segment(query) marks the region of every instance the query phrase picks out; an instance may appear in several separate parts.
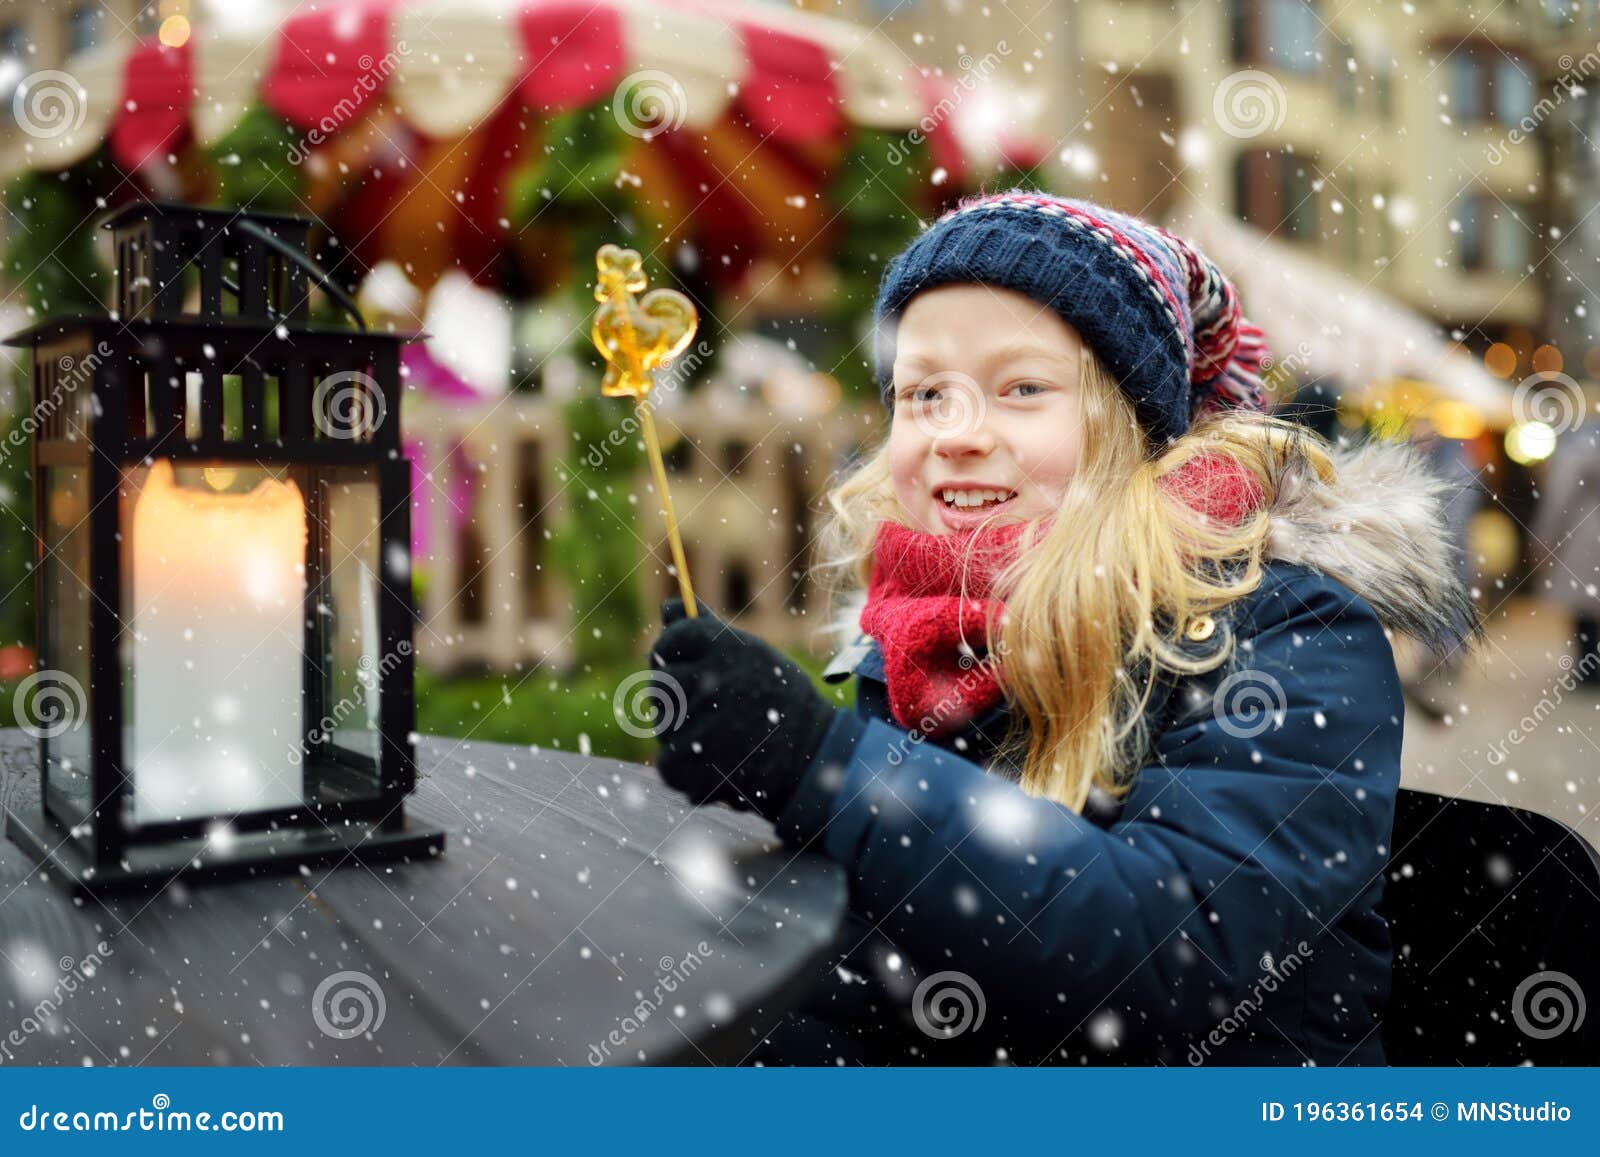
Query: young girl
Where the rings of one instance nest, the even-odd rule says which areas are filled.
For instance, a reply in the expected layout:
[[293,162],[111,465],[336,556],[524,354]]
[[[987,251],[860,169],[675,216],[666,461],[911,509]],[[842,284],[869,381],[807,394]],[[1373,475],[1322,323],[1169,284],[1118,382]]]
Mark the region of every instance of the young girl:
[[1261,414],[1262,334],[1242,317],[1233,287],[1201,253],[1160,228],[1088,203],[1014,191],[967,201],[943,217],[888,266],[878,300],[888,439],[830,493],[829,559],[855,641],[828,674],[858,676],[855,711],[832,707],[779,651],[707,614],[692,620],[670,599],[651,661],[682,688],[685,710],[661,726],[660,774],[698,803],[720,800],[765,814],[790,846],[831,856],[848,872],[852,912],[842,956],[806,1010],[777,1026],[754,1055],[770,1062],[1379,1063],[1393,946],[1379,912],[1399,773],[1403,707],[1386,627],[1448,652],[1477,628],[1441,522],[1442,486],[1401,446],[1342,451]]

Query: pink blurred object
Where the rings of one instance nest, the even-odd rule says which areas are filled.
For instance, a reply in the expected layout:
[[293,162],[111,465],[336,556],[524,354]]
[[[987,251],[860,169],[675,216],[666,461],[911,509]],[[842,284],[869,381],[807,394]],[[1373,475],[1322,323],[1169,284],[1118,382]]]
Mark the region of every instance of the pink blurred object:
[[401,363],[403,376],[408,386],[428,396],[448,399],[475,400],[482,398],[482,394],[463,378],[434,357],[422,341],[407,343],[402,352]]
[[[432,502],[445,501],[449,509],[449,525],[453,536],[459,534],[470,514],[474,474],[473,466],[462,445],[454,444],[443,462],[434,461],[426,442],[415,438],[406,438],[406,451],[413,464],[413,517],[412,534],[413,558],[426,559],[433,544],[428,509]],[[456,401],[479,401],[484,396],[459,375],[433,357],[422,342],[406,345],[402,353],[402,374],[408,388],[428,397]],[[440,479],[440,469],[448,470],[448,478]],[[426,476],[431,473],[435,476],[431,483]]]

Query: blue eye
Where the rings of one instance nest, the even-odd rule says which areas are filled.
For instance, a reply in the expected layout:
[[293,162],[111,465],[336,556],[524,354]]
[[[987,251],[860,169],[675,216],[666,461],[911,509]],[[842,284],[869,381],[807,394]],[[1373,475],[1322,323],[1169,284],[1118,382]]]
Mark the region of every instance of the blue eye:
[[1047,387],[1040,383],[1032,382],[1023,382],[1018,384],[1014,387],[1015,391],[1032,390],[1040,392],[1045,392]]

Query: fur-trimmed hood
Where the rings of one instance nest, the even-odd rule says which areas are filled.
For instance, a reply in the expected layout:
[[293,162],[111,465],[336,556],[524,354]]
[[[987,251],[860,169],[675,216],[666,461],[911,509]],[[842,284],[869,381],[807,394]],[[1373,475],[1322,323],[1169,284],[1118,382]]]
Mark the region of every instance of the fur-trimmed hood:
[[1267,555],[1272,560],[1301,565],[1336,579],[1368,602],[1388,629],[1416,639],[1441,655],[1474,638],[1481,627],[1468,585],[1461,546],[1451,540],[1444,508],[1462,484],[1438,476],[1421,452],[1409,444],[1373,441],[1333,452],[1336,480],[1326,484],[1301,462],[1287,469],[1270,515]]
[[[1334,578],[1369,603],[1388,630],[1415,638],[1440,656],[1473,639],[1479,630],[1478,616],[1467,583],[1459,548],[1451,539],[1443,511],[1459,484],[1438,476],[1420,451],[1406,443],[1372,441],[1332,451],[1335,479],[1325,483],[1303,459],[1296,459],[1281,478],[1271,511],[1267,544],[1267,559],[1302,566]],[[859,618],[866,596],[863,590],[843,601],[827,629],[830,646],[846,646],[860,636]]]

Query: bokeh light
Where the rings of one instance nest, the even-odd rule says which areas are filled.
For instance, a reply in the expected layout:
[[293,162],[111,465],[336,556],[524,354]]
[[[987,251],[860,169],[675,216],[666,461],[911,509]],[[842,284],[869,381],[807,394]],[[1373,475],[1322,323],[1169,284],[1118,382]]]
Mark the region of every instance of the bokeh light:
[[1504,379],[1509,378],[1515,371],[1517,363],[1517,355],[1510,345],[1502,342],[1496,342],[1484,353],[1484,363],[1487,370],[1495,376]]

